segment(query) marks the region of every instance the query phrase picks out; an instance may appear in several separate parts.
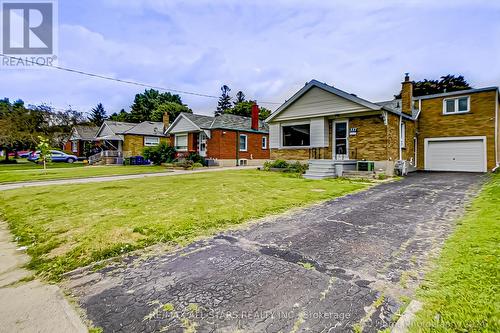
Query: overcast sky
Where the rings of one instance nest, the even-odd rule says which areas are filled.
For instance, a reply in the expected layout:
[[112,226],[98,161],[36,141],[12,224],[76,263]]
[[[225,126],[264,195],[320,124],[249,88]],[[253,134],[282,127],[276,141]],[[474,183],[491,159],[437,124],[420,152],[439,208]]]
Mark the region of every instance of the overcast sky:
[[[359,1],[246,1],[104,0],[80,1],[58,0],[59,65],[128,80],[219,96],[221,84],[228,84],[233,94],[242,89],[248,97],[260,101],[282,102],[313,78],[373,101],[390,99],[399,89],[404,72],[410,72],[412,79],[437,78],[445,74],[461,74],[475,87],[500,86],[500,1]],[[81,111],[86,111],[101,101],[109,114],[124,108],[128,110],[135,94],[144,90],[139,87],[84,77],[51,69],[37,70],[1,69],[0,95],[34,104],[45,102],[60,108],[70,105]],[[217,101],[213,99],[182,95],[182,99],[196,113],[211,114],[215,109]],[[260,104],[274,110],[279,106]]]

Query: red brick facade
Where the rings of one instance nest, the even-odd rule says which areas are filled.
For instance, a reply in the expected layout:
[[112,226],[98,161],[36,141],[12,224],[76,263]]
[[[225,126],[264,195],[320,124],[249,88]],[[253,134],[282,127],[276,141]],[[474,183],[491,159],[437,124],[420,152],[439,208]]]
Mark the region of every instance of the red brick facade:
[[[219,159],[270,159],[270,154],[268,144],[268,134],[250,132],[226,130],[211,130],[211,138],[207,140],[207,157]],[[246,135],[247,137],[247,151],[239,151],[239,134]],[[264,150],[262,145],[263,137],[266,137],[266,146]]]

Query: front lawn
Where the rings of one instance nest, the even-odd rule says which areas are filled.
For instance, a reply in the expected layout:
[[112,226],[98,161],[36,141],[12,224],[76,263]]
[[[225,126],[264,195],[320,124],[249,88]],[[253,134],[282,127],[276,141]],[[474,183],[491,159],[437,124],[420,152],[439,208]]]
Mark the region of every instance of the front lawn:
[[411,332],[500,332],[500,282],[499,278],[500,268],[500,175],[496,174],[474,201],[471,208],[459,222],[456,230],[446,242],[440,257],[437,262],[437,268],[427,277],[428,281],[422,285],[419,295],[424,304],[423,310],[417,314],[417,319],[411,327]]
[[166,171],[165,167],[157,166],[84,166],[83,163],[51,163],[46,171],[42,167],[31,162],[28,164],[22,164],[0,165],[0,183],[8,183],[30,181],[79,178],[120,175],[162,172]]
[[57,279],[62,273],[98,260],[118,255],[124,252],[162,242],[172,244],[186,243],[198,236],[207,235],[239,223],[314,202],[332,198],[367,187],[366,183],[337,180],[312,181],[285,174],[252,170],[236,170],[215,172],[88,184],[25,188],[0,192],[0,210],[20,244],[28,246],[28,252],[32,257],[29,266],[50,278]]

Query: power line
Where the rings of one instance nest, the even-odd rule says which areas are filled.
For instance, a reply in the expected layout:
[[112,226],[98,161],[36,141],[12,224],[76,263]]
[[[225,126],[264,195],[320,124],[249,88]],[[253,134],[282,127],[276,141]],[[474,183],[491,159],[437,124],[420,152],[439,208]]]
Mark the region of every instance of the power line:
[[[195,96],[216,99],[220,98],[218,96],[200,93],[157,86],[134,81],[115,78],[93,73],[91,73],[80,70],[58,66],[54,66],[43,63],[38,63],[34,61],[11,56],[0,53],[0,56],[32,64],[55,69],[59,70],[73,73],[88,76],[94,78],[102,79],[112,81],[128,84],[149,88],[181,94],[191,95]],[[278,105],[283,103],[259,101],[259,103],[266,104],[273,104]]]

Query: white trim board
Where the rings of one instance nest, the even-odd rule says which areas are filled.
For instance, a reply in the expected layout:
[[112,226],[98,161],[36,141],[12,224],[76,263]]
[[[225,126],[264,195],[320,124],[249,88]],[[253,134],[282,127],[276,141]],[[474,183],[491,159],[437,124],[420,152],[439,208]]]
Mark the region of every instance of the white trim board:
[[[424,141],[424,170],[429,171],[433,171],[428,168],[429,161],[428,163],[428,148],[429,142],[444,141],[468,141],[481,140],[483,141],[484,167],[482,172],[487,172],[487,140],[486,136],[465,136],[463,137],[443,137],[425,138]],[[453,170],[442,170],[445,171],[455,171]]]

